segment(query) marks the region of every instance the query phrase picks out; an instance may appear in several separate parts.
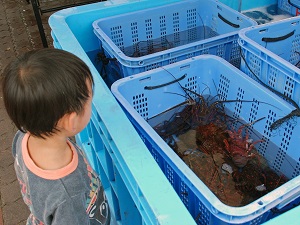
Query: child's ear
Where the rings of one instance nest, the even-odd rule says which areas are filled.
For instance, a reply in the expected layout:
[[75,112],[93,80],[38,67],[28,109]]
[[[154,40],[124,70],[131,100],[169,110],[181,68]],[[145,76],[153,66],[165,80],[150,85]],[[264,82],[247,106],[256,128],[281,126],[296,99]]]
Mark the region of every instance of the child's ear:
[[62,128],[67,131],[72,133],[76,131],[77,123],[77,116],[78,116],[76,112],[72,112],[72,113],[64,115],[59,121],[58,126]]

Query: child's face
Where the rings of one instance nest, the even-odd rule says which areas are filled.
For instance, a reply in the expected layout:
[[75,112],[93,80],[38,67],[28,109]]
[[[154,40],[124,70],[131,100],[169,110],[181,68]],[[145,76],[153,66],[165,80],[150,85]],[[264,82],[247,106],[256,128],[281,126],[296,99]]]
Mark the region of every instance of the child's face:
[[87,83],[89,91],[89,97],[86,102],[84,106],[83,111],[82,113],[78,114],[78,128],[77,126],[76,132],[78,133],[83,130],[88,123],[89,123],[91,115],[92,99],[93,95],[92,86],[90,82],[88,80]]

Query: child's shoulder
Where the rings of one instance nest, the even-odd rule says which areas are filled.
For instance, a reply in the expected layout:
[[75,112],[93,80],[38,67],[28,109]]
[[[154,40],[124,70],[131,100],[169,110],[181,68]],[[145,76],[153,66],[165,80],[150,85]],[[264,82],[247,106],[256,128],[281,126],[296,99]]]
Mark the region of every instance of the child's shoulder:
[[18,130],[15,135],[13,139],[12,148],[12,153],[15,158],[17,150],[19,147],[20,145],[21,147],[21,143],[26,133],[22,132],[23,131]]

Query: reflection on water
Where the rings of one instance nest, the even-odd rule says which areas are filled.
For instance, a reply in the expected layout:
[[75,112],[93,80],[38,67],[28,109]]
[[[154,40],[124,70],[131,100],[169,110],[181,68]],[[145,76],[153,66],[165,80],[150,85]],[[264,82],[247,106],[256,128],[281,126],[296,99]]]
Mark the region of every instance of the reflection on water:
[[280,20],[292,17],[293,16],[284,11],[278,8],[277,4],[274,5],[266,6],[253,9],[244,11],[242,13],[247,16],[253,19],[259,24],[263,24]]

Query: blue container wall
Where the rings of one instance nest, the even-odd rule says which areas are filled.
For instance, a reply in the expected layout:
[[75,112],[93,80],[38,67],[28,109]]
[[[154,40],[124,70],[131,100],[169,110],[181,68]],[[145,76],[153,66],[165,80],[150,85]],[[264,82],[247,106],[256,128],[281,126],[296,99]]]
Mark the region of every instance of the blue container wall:
[[218,0],[221,2],[236,10],[242,9],[240,10],[246,10],[260,7],[265,6],[271,5],[273,4],[277,4],[277,0]]
[[[105,156],[116,163],[115,167],[117,171],[115,175],[115,179],[122,180],[118,187],[127,188],[125,197],[131,197],[125,200],[131,204],[135,203],[135,209],[139,210],[143,224],[186,225],[194,224],[194,222],[170,185],[156,164],[118,104],[101,78],[100,75],[89,58],[86,53],[97,50],[99,46],[98,40],[93,33],[92,22],[98,19],[113,15],[116,15],[133,11],[180,1],[181,0],[115,0],[77,7],[60,11],[52,15],[48,21],[52,30],[53,43],[55,47],[71,52],[83,59],[89,66],[95,78],[95,97],[93,103],[94,121],[83,131],[76,138],[89,152],[89,145],[91,141],[91,134],[95,129],[97,133],[101,133],[102,138],[95,139],[93,144],[97,147],[97,152],[101,153],[110,147],[109,154]],[[118,205],[119,197],[111,193],[115,191],[116,182],[112,185],[111,177],[114,175],[112,174],[102,179],[106,188],[106,192],[111,195],[110,200],[113,205]],[[120,224],[139,224],[129,218],[123,220],[121,213],[127,213],[121,210],[115,213],[115,217]],[[93,162],[101,170],[103,170],[108,166],[96,164],[102,162],[96,157]],[[294,221],[299,221],[298,216],[293,214]],[[139,158],[138,164],[134,159]],[[116,153],[114,157],[114,150],[118,150]],[[232,0],[226,2],[229,3],[234,1]],[[101,121],[101,127],[98,125]]]

